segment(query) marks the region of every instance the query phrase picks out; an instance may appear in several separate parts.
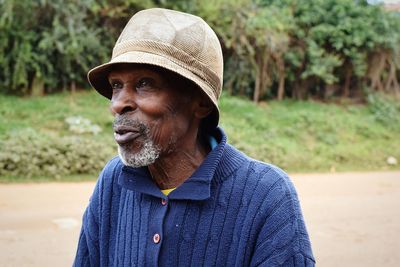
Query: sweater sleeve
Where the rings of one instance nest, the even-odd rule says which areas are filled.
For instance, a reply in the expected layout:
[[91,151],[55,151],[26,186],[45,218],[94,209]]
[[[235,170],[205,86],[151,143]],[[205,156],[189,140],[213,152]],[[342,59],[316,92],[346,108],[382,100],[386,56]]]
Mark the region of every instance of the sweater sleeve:
[[100,255],[99,254],[99,221],[102,189],[102,185],[104,177],[104,170],[100,175],[88,205],[84,213],[82,221],[82,226],[79,238],[78,246],[76,255],[73,267],[99,266]]
[[96,235],[96,231],[97,225],[93,225],[90,221],[94,218],[88,214],[89,206],[84,215],[83,219],[83,223],[80,234],[76,257],[73,266],[76,267],[81,267],[98,266],[99,253],[98,242],[98,235]]
[[276,266],[311,267],[315,266],[315,261],[312,253],[311,246],[296,192],[294,186],[286,175],[278,170],[275,174],[281,176],[279,184],[274,192],[267,196],[277,200],[273,205],[273,208],[267,216],[259,232],[251,262],[251,266]]

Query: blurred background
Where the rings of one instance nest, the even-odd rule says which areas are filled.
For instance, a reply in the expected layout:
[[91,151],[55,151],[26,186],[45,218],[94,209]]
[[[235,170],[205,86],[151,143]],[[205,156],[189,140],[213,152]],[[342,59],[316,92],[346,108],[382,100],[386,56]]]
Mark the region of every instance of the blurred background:
[[224,91],[220,101],[221,111],[221,125],[227,133],[229,142],[252,157],[277,165],[290,173],[298,189],[319,266],[399,266],[400,240],[400,1],[326,0],[211,0],[205,1],[157,0],[0,0],[0,266],[70,266],[75,252],[82,213],[89,199],[93,185],[100,170],[116,153],[111,126],[113,120],[108,108],[108,101],[89,87],[86,74],[89,69],[109,60],[114,43],[128,20],[138,10],[153,7],[170,8],[199,15],[214,29],[222,45],[225,60]]

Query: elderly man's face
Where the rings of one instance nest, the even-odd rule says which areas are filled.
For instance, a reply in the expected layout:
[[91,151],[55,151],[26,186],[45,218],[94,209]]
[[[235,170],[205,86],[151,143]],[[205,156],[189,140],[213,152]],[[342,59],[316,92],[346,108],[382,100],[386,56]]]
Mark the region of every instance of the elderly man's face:
[[195,108],[197,99],[185,86],[176,76],[164,71],[144,65],[135,65],[123,64],[111,71],[108,77],[112,89],[111,110],[115,116],[114,129],[115,140],[118,144],[120,157],[126,165],[134,167],[147,166],[155,162],[157,158],[167,155],[175,151],[187,143],[189,134],[193,127],[193,122],[196,112]]

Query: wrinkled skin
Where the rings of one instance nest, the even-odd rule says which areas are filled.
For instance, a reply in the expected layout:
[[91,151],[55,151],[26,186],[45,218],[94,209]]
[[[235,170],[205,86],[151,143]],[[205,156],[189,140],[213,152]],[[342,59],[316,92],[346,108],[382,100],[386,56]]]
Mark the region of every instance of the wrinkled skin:
[[147,65],[127,64],[118,64],[107,76],[112,89],[112,96],[110,109],[115,117],[114,128],[116,140],[118,144],[120,157],[125,164],[135,167],[147,166],[154,180],[162,190],[177,187],[189,177],[201,163],[209,151],[209,146],[200,138],[199,131],[200,121],[212,111],[212,106],[209,100],[202,94],[200,90],[177,75],[159,68]]

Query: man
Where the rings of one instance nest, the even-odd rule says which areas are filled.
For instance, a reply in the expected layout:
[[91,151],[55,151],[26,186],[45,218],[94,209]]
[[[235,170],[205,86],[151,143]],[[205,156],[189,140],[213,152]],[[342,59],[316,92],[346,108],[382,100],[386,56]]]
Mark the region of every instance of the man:
[[115,117],[114,134],[118,147],[119,156],[111,160],[101,173],[88,207],[85,213],[74,266],[314,266],[314,259],[295,190],[287,175],[277,167],[251,159],[228,144],[226,134],[217,126],[219,120],[218,99],[222,88],[223,60],[220,44],[214,32],[201,18],[176,11],[161,9],[148,9],[135,14],[127,24],[116,43],[111,61],[90,71],[88,77],[91,84],[99,93],[111,100],[111,110]]

